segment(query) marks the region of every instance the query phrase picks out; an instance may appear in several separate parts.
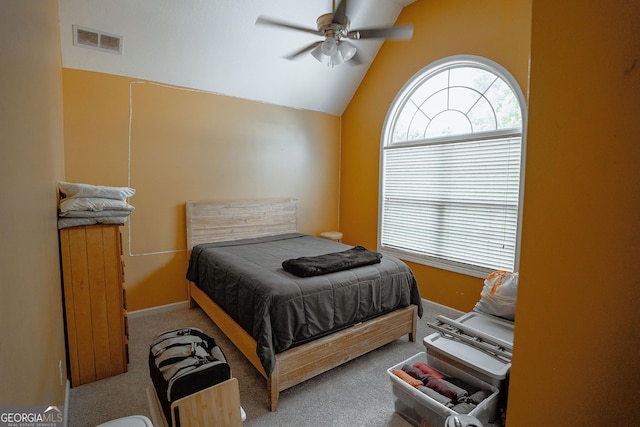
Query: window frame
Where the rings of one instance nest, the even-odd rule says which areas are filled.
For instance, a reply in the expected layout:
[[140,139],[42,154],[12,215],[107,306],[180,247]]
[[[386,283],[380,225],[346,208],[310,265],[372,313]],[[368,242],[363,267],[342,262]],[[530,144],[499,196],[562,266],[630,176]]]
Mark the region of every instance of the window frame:
[[[525,170],[526,164],[527,108],[526,99],[518,83],[511,73],[499,64],[487,58],[473,55],[455,55],[440,59],[428,65],[417,72],[407,81],[396,95],[387,112],[383,125],[380,142],[379,165],[378,212],[377,247],[379,252],[417,263],[462,274],[480,278],[486,277],[492,270],[488,268],[444,259],[382,246],[382,225],[384,200],[383,196],[385,173],[384,154],[385,148],[391,141],[397,117],[412,93],[430,78],[448,69],[469,66],[487,71],[501,78],[509,87],[517,99],[520,109],[522,121],[521,136],[520,171],[518,193],[516,236],[514,254],[514,271],[518,271],[520,259]],[[488,133],[497,135],[506,131],[499,129]],[[451,139],[464,139],[456,134]],[[410,141],[401,144],[411,145]],[[483,132],[476,132],[477,136]]]

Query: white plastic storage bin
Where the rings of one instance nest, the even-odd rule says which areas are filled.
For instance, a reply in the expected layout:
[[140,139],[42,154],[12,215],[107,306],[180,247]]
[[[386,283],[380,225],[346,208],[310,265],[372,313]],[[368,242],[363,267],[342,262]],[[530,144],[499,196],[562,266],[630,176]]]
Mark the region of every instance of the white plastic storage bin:
[[482,313],[474,312],[469,312],[456,319],[457,322],[464,325],[480,331],[488,335],[502,340],[511,345],[513,345],[514,330],[514,322],[510,321],[494,316]]
[[445,427],[446,418],[457,413],[408,384],[393,373],[392,369],[401,369],[404,364],[412,366],[418,362],[424,362],[441,372],[444,376],[456,378],[468,384],[491,392],[490,396],[485,399],[473,410],[468,415],[475,417],[484,425],[488,425],[490,419],[495,413],[497,409],[499,389],[494,386],[483,381],[464,371],[458,369],[443,362],[439,363],[437,367],[429,363],[426,352],[421,352],[387,370],[392,384],[395,410],[404,418],[415,426]]
[[[512,360],[493,356],[479,349],[448,337],[444,337],[439,333],[435,333],[424,338],[424,343],[428,357],[435,360],[435,364],[441,361],[462,370],[469,372],[483,381],[501,389],[510,370]],[[513,323],[494,317],[474,312],[470,312],[458,318],[456,322],[512,345],[513,341]]]
[[509,372],[511,366],[510,362],[499,359],[484,352],[468,345],[452,339],[444,337],[438,333],[427,336],[424,341],[429,362],[428,364],[437,369],[439,364],[443,362],[447,366],[453,366],[461,370],[468,372],[483,381],[499,389],[501,388]]

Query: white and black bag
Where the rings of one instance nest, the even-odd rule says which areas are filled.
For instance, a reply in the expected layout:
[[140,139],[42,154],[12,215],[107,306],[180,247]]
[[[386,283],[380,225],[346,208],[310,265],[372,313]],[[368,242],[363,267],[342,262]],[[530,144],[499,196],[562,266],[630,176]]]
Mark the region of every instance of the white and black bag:
[[231,379],[231,370],[222,351],[212,338],[197,328],[182,328],[161,333],[155,337],[150,347],[149,356],[149,367],[151,379],[168,425],[171,425],[171,406],[172,402],[224,381]]

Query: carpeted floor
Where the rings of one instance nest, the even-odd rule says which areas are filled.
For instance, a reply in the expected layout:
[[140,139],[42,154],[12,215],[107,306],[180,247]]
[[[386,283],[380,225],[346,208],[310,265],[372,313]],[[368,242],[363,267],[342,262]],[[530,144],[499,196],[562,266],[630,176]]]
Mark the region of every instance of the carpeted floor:
[[453,318],[459,317],[460,312],[428,301],[423,301],[425,315],[418,322],[416,342],[411,342],[405,337],[314,378],[280,393],[278,411],[272,412],[268,411],[266,381],[199,308],[189,309],[184,305],[172,306],[171,309],[133,313],[129,319],[130,341],[129,347],[130,362],[126,373],[70,389],[69,406],[69,427],[95,426],[106,421],[134,414],[150,415],[145,389],[150,385],[147,362],[149,344],[157,333],[181,327],[191,326],[200,328],[213,337],[223,350],[240,385],[241,403],[247,415],[244,425],[249,426],[410,426],[408,422],[394,411],[394,399],[387,369],[425,350],[421,339],[433,332],[426,324],[440,314]]

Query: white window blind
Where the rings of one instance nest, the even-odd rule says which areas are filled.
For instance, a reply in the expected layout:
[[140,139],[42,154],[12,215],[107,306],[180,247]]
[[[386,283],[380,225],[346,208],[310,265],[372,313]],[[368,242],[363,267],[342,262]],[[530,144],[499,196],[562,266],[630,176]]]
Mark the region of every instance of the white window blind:
[[[484,62],[479,69],[465,61],[462,70],[459,62],[453,61],[450,68],[443,66],[414,78],[417,83],[408,86],[395,102],[387,119],[387,132],[382,142],[380,198],[381,202],[379,244],[380,249],[406,259],[483,277],[487,272],[500,269],[515,271],[517,257],[523,144],[520,105],[515,95],[501,76],[492,73]],[[464,85],[457,84],[453,92],[450,69],[466,76]],[[482,108],[482,120],[478,120],[477,108]]]

